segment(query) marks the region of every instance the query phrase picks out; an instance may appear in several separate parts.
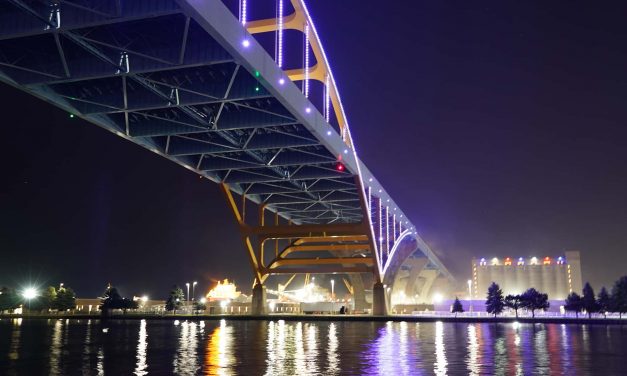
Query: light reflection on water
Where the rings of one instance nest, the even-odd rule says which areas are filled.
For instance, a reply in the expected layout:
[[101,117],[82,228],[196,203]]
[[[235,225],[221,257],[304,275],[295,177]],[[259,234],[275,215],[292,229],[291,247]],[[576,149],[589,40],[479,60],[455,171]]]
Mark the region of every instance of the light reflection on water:
[[619,326],[543,324],[441,323],[375,322],[206,321],[133,320],[101,322],[97,320],[0,320],[0,374],[15,375],[43,374],[124,375],[176,374],[243,375],[421,375],[494,374],[513,375],[546,374],[590,375],[595,374],[623,374],[622,361],[627,355],[627,329]]

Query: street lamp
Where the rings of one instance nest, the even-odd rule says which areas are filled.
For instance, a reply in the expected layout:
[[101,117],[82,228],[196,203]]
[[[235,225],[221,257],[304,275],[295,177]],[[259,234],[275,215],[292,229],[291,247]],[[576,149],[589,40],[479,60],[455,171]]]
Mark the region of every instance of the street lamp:
[[332,290],[331,294],[332,304],[332,312],[335,313],[334,310],[334,279],[331,279],[331,286]]
[[472,312],[472,280],[469,279],[467,282],[469,291],[469,312]]
[[187,292],[186,302],[189,302],[189,293],[190,283],[188,282],[187,284],[186,282]]
[[195,299],[195,287],[197,283],[198,282],[194,281],[192,287],[192,301],[196,300]]
[[30,301],[38,296],[38,294],[37,290],[33,287],[28,287],[23,291],[22,295],[28,302],[28,308],[30,312]]

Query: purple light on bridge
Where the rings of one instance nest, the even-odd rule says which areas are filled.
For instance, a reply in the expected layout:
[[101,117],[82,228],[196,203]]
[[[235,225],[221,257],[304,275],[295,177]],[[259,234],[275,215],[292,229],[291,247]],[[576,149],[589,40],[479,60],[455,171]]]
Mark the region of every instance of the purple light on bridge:
[[278,82],[279,82],[280,85],[284,85],[285,84],[285,80],[284,78],[280,78]]
[[248,39],[244,39],[242,42],[242,46],[246,48],[248,48],[250,45],[250,41]]
[[305,113],[309,113],[307,114],[311,113],[311,108],[309,107],[307,107],[305,111],[307,112]]

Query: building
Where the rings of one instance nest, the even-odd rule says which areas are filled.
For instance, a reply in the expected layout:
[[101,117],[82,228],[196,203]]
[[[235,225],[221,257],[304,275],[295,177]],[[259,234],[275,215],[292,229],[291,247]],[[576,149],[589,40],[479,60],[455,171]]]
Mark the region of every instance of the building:
[[581,293],[583,286],[582,281],[580,255],[579,251],[567,251],[563,255],[553,258],[547,256],[542,258],[534,257],[525,258],[521,257],[517,258],[508,257],[504,258],[480,259],[472,258],[472,280],[470,293],[473,300],[485,298],[488,288],[492,282],[497,283],[503,291],[504,295],[513,294],[519,294],[532,287],[549,295],[550,300],[564,300],[570,292]]

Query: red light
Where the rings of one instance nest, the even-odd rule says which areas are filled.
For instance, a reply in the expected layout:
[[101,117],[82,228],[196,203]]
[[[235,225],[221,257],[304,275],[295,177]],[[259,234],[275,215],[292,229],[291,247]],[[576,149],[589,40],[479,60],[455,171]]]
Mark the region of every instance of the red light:
[[336,166],[336,170],[339,171],[344,171],[345,169],[344,165],[341,163],[337,163]]

